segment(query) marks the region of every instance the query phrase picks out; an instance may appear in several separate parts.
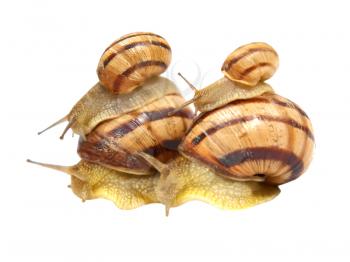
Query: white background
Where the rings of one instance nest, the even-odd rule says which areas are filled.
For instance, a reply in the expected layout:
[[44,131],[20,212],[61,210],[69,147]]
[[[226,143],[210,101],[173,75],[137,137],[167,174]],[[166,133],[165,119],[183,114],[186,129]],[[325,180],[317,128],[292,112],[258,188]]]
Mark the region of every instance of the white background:
[[[209,261],[300,261],[304,259],[323,261],[349,261],[350,232],[349,227],[349,178],[350,90],[349,83],[350,55],[349,8],[344,1],[289,1],[215,1],[211,3],[170,1],[60,1],[1,1],[0,8],[1,123],[0,254],[1,261]],[[99,58],[105,47],[121,35],[136,31],[152,31],[165,37],[173,48],[172,74],[167,74],[186,92],[187,98],[191,95],[187,86],[175,76],[179,70],[199,87],[221,77],[220,67],[226,56],[238,46],[253,41],[269,42],[280,53],[280,69],[269,82],[279,93],[298,103],[309,115],[313,122],[317,144],[313,162],[303,177],[281,187],[282,193],[271,202],[243,211],[224,211],[200,202],[192,202],[171,210],[171,217],[165,217],[163,206],[155,204],[130,211],[118,210],[110,201],[96,200],[83,203],[67,188],[69,177],[61,173],[30,165],[25,162],[26,158],[67,165],[77,163],[76,147],[77,137],[66,136],[64,142],[57,139],[64,126],[58,127],[39,137],[36,132],[67,113],[70,108],[97,80],[95,71]]]

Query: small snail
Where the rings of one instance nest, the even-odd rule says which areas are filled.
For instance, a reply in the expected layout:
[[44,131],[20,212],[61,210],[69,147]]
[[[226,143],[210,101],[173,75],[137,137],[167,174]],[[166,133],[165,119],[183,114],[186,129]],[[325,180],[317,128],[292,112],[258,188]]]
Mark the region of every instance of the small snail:
[[271,86],[263,82],[272,76],[278,67],[279,61],[278,54],[269,44],[257,42],[244,45],[233,51],[226,59],[222,67],[222,72],[224,73],[224,77],[204,88],[200,90],[198,90],[180,74],[179,74],[189,85],[195,92],[194,98],[183,104],[181,108],[193,103],[197,111],[204,112],[209,111],[224,105],[232,101],[242,99],[248,99],[268,92],[273,93],[273,90]]
[[151,33],[145,33],[141,32],[126,35],[120,38],[108,47],[103,54],[98,65],[98,74],[100,81],[87,92],[75,105],[67,115],[37,134],[40,134],[53,127],[68,120],[68,124],[60,138],[62,139],[67,131],[71,128],[73,132],[83,137],[91,131],[95,126],[104,121],[122,113],[126,113],[136,109],[148,103],[166,95],[179,94],[179,92],[173,83],[167,79],[157,76],[166,70],[171,60],[171,50],[169,45],[165,39],[158,35]]

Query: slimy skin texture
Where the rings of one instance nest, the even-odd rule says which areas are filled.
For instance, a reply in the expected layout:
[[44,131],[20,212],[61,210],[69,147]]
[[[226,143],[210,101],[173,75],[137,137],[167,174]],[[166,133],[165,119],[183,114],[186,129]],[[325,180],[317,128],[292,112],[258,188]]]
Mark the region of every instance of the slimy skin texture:
[[118,208],[127,210],[136,208],[151,203],[161,203],[165,205],[168,214],[170,208],[178,206],[192,200],[199,200],[213,205],[219,208],[233,210],[247,208],[271,200],[280,192],[278,187],[256,182],[245,182],[233,181],[219,176],[204,166],[180,156],[179,156],[166,165],[160,162],[158,163],[167,167],[163,172],[147,176],[140,176],[123,173],[90,162],[82,161],[73,166],[67,167],[28,161],[46,167],[67,173],[71,176],[71,188],[75,195],[76,195],[84,201],[101,198],[112,201]]

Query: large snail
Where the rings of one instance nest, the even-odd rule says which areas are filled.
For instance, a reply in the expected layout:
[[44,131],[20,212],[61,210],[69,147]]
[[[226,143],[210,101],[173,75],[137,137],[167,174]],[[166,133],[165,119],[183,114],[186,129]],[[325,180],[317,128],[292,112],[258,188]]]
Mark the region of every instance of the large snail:
[[[237,61],[244,58],[241,49],[254,50],[253,64],[248,64],[249,68],[257,68],[265,64],[270,65],[266,68],[246,79],[258,85],[246,89],[238,94],[229,94],[229,89],[219,90],[221,81],[214,84],[214,89],[210,86],[196,92],[202,94],[211,94],[215,90],[220,95],[228,95],[220,101],[214,101],[212,105],[209,100],[202,101],[203,96],[197,96],[199,103],[197,109],[203,112],[195,119],[179,147],[180,156],[172,162],[165,164],[142,152],[141,155],[161,173],[160,183],[165,197],[165,205],[169,208],[176,205],[177,199],[195,185],[200,184],[199,188],[209,183],[202,183],[202,176],[197,175],[205,173],[205,177],[211,177],[220,176],[229,179],[234,183],[238,181],[256,181],[275,186],[289,182],[299,177],[307,168],[311,161],[314,144],[314,137],[311,123],[305,112],[297,105],[289,100],[274,93],[272,89],[264,89],[266,84],[261,81],[271,77],[277,64],[277,52],[271,51],[272,55],[267,58],[263,55],[259,56],[259,51],[266,53],[266,49],[260,50],[254,47],[258,44],[252,43],[239,48],[229,56],[230,60]],[[238,74],[226,71],[225,76],[235,79]],[[245,88],[233,83],[231,92]],[[209,186],[214,190],[218,188],[215,182]],[[203,104],[205,104],[205,110],[200,110]],[[220,188],[220,192],[225,192],[224,188]],[[227,59],[223,68],[226,70]],[[253,51],[247,51],[243,54],[248,54]],[[253,70],[243,69],[252,73]],[[227,83],[232,80],[223,80]],[[264,58],[261,63],[259,58]],[[213,198],[217,197],[214,193]]]
[[[229,56],[229,61],[240,61],[239,68],[227,60],[224,64],[225,77],[213,85],[196,92],[195,97],[192,101],[201,113],[190,126],[192,114],[178,91],[171,81],[155,75],[164,71],[159,61],[169,65],[170,60],[156,57],[156,54],[169,54],[170,47],[162,37],[151,33],[134,33],[121,38],[115,42],[106,50],[101,59],[98,70],[100,82],[87,93],[64,119],[69,121],[69,127],[81,136],[77,152],[83,159],[76,165],[69,167],[31,162],[71,174],[72,191],[83,200],[101,197],[112,200],[118,207],[125,209],[135,208],[144,204],[158,202],[164,204],[168,213],[169,209],[191,200],[201,200],[226,209],[236,209],[248,207],[270,200],[279,193],[278,185],[295,179],[304,172],[310,162],[314,143],[311,124],[305,113],[294,103],[275,94],[270,86],[262,82],[272,75],[278,64],[278,57],[275,51],[266,44],[253,43],[238,49]],[[118,71],[118,55],[123,61],[125,51],[130,51],[126,56],[129,62],[128,67]],[[254,53],[250,63],[243,63],[246,53]],[[235,70],[244,70],[245,74],[239,76]],[[142,73],[134,75],[131,71],[140,69]],[[138,61],[138,52],[131,52],[134,48],[142,53]],[[266,52],[270,55],[259,56],[259,52]],[[254,67],[263,69],[254,73]],[[154,173],[150,167],[154,167],[159,173]],[[158,53],[155,48],[166,49]],[[134,78],[127,78],[137,75],[138,83]],[[157,63],[144,61],[158,61]],[[231,64],[228,68],[225,64]]]

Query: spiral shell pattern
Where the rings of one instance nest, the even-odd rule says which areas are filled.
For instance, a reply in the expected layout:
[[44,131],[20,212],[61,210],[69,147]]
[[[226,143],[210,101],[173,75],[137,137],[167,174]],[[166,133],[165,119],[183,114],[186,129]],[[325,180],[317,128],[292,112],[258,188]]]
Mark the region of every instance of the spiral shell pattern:
[[159,75],[166,70],[171,61],[171,49],[167,41],[162,37],[153,33],[141,32],[126,35],[113,42],[105,51],[102,56],[98,65],[97,73],[101,83],[104,86],[113,93],[118,94],[128,93],[140,85],[146,80],[154,76]]
[[246,100],[237,100],[217,109],[203,114],[196,120],[180,146],[179,150],[189,158],[199,160],[226,177],[234,179],[251,178],[255,176],[263,177],[268,184],[282,184],[294,180],[304,172],[310,163],[314,146],[314,138],[311,123],[304,111],[294,103],[276,94],[265,94],[258,97]]
[[250,86],[254,86],[261,82],[270,78],[274,74],[278,67],[279,63],[279,58],[277,52],[269,45],[265,43],[260,42],[256,42],[241,46],[230,54],[226,59],[222,67],[222,71],[226,77],[235,82],[240,83],[244,85]]

